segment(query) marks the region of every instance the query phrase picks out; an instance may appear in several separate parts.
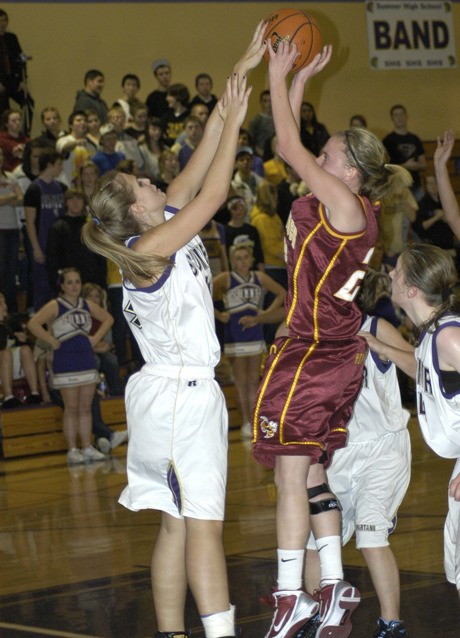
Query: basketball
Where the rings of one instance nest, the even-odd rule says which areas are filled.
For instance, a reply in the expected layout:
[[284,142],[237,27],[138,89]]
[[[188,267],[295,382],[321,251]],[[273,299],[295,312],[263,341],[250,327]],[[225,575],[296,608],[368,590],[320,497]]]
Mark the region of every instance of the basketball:
[[[278,45],[281,41],[288,41],[292,44],[295,43],[300,54],[296,60],[291,72],[295,73],[307,65],[322,48],[322,39],[320,29],[316,20],[310,15],[298,9],[290,8],[285,8],[272,13],[265,20],[267,24],[265,35],[265,40],[270,41],[273,49],[276,52]],[[265,60],[269,59],[268,51],[264,54]]]

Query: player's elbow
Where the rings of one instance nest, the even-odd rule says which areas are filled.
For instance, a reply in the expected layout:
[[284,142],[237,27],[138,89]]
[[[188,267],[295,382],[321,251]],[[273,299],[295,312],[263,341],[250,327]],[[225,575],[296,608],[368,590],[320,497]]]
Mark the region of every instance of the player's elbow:
[[224,188],[222,184],[216,185],[214,187],[210,186],[209,188],[203,187],[202,189],[196,198],[203,210],[210,211],[214,214],[222,207],[226,200],[228,195],[228,188]]
[[276,148],[277,153],[285,162],[291,163],[292,158],[297,156],[299,152],[299,148],[302,146],[299,139],[292,136],[289,136],[282,140],[278,140]]
[[289,145],[286,140],[281,140],[278,138],[275,149],[277,154],[283,159],[286,160],[286,156],[289,152]]

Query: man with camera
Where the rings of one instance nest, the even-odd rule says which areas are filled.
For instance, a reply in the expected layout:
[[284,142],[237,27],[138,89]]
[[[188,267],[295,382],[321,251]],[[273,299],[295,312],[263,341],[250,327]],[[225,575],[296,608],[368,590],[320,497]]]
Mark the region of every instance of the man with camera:
[[10,98],[23,108],[24,132],[28,135],[31,125],[34,101],[28,92],[27,85],[26,63],[30,57],[25,55],[22,50],[16,35],[7,31],[8,23],[9,22],[8,15],[4,10],[0,9],[0,114],[10,108]]

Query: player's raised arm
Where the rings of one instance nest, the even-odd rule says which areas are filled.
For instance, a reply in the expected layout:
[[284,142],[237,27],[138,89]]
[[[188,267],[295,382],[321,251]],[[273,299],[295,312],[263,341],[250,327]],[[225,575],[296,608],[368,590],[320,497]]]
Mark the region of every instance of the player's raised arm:
[[[213,110],[206,124],[203,137],[186,166],[173,181],[169,187],[167,202],[174,207],[181,208],[192,199],[200,189],[216,152],[222,133],[224,123],[219,110],[222,106],[222,101],[225,97],[226,88],[218,104]],[[263,40],[265,24],[262,20],[256,28],[249,45],[244,53],[234,66],[233,72],[242,81],[249,72],[258,65],[266,49],[266,45]]]
[[228,192],[233,171],[239,131],[246,114],[251,87],[246,88],[246,78],[241,78],[235,73],[228,79],[225,96],[220,100],[219,111],[222,118],[225,123],[216,152],[208,169],[200,191],[192,201],[187,204],[170,220],[144,233],[136,244],[136,249],[142,252],[150,252],[167,257],[173,254],[199,232],[212,217],[216,210],[225,202]]
[[295,74],[289,90],[289,100],[293,114],[296,120],[299,129],[300,127],[300,117],[301,105],[304,98],[304,94],[308,80],[323,69],[330,61],[332,54],[332,45],[325,45],[320,53],[318,53],[308,65]]
[[455,140],[453,131],[449,129],[444,132],[443,138],[437,137],[437,146],[434,155],[434,165],[439,194],[441,202],[445,220],[449,224],[458,241],[460,239],[460,212],[458,202],[453,189],[451,181],[449,176],[447,163],[451,156]]
[[297,55],[297,48],[286,42],[280,42],[276,52],[269,46],[270,61],[269,66],[271,101],[278,143],[277,148],[279,155],[292,166],[314,194],[328,209],[332,223],[339,231],[354,232],[362,230],[365,226],[365,217],[359,202],[353,193],[357,193],[360,185],[360,177],[355,169],[350,167],[349,175],[342,171],[338,176],[336,171],[328,169],[328,165],[335,161],[335,155],[341,154],[341,162],[344,166],[346,159],[345,144],[335,135],[329,145],[335,147],[324,152],[319,161],[302,145],[297,122],[290,100],[300,112],[300,99],[301,89],[309,78],[318,73],[326,66],[331,57],[332,49],[328,45],[315,57],[311,63],[298,73],[297,85],[289,96],[286,82],[286,78],[294,63]]

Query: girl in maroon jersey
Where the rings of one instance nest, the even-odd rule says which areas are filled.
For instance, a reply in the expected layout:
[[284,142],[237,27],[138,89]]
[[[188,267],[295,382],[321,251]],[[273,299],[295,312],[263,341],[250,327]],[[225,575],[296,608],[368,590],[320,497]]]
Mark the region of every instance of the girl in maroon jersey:
[[[254,455],[257,460],[274,468],[277,494],[278,590],[274,593],[275,614],[266,638],[289,638],[317,612],[319,602],[320,624],[315,638],[346,638],[351,631],[350,614],[360,601],[359,591],[343,580],[341,552],[339,503],[329,489],[324,468],[334,450],[346,444],[346,427],[360,386],[366,346],[362,338],[356,336],[362,320],[354,299],[374,248],[378,233],[376,218],[379,208],[376,201],[390,190],[401,188],[398,169],[386,163],[387,157],[381,142],[367,129],[354,128],[332,135],[317,159],[302,145],[299,133],[300,113],[306,81],[325,67],[331,58],[332,49],[328,44],[307,67],[296,73],[288,93],[286,78],[298,54],[295,46],[281,41],[276,52],[269,46],[270,91],[278,145],[278,154],[295,170],[310,189],[309,194],[293,203],[287,226],[286,249],[289,286],[286,302],[286,335],[274,341],[254,409]],[[321,587],[317,601],[301,590],[305,542],[311,525],[317,540],[321,564]]]

